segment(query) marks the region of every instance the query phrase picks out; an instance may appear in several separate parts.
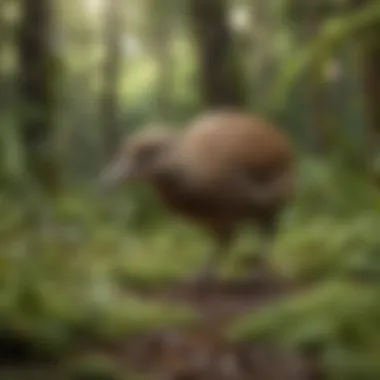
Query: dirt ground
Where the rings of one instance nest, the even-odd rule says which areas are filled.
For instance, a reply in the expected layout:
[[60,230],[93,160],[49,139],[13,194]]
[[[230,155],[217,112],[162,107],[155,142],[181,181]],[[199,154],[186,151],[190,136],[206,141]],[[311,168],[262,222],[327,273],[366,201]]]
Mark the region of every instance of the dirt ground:
[[157,332],[143,338],[139,337],[129,343],[117,353],[123,364],[142,374],[151,374],[153,379],[182,380],[242,380],[246,379],[267,380],[316,380],[323,379],[316,365],[300,354],[253,342],[237,344],[226,341],[223,332],[227,324],[235,318],[295,291],[295,289],[284,282],[265,279],[257,280],[222,281],[201,287],[188,283],[179,283],[163,288],[140,292],[139,296],[160,301],[193,306],[201,316],[200,321],[190,328],[182,329],[175,328]]

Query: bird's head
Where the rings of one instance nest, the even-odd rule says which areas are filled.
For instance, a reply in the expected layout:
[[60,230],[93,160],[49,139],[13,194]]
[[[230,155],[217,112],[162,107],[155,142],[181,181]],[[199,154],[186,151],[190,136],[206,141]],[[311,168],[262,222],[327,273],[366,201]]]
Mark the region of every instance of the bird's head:
[[100,186],[102,189],[113,187],[123,182],[146,180],[150,180],[155,174],[163,159],[173,146],[177,135],[173,130],[160,126],[147,126],[142,130],[128,137],[123,141],[119,150],[115,156],[111,161],[103,170],[100,175]]

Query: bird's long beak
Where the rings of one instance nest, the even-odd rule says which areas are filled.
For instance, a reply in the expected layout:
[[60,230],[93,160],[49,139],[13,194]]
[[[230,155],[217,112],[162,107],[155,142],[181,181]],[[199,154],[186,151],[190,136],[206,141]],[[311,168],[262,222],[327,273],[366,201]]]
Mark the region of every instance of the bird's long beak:
[[133,176],[133,171],[131,167],[127,161],[122,159],[119,159],[112,162],[104,168],[101,172],[99,176],[97,185],[99,192],[103,193],[103,192],[114,188],[119,185],[123,182],[130,180]]

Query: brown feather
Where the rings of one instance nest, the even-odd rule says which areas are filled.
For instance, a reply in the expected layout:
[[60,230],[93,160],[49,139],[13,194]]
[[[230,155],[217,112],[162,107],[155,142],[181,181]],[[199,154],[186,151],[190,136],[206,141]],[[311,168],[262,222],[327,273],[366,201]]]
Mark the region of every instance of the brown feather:
[[[236,218],[249,216],[250,204],[257,203],[258,208],[262,202],[269,207],[278,200],[285,201],[291,195],[293,171],[293,158],[292,149],[287,138],[270,124],[258,118],[235,112],[219,112],[201,116],[189,124],[169,154],[172,164],[167,165],[168,172],[172,170],[172,181],[164,182],[156,181],[156,186],[164,199],[178,211],[193,215],[198,213],[202,217],[209,212],[211,218],[216,217],[220,218],[223,213],[227,217]],[[262,189],[264,193],[271,195],[271,189],[274,195],[264,201],[258,196],[255,202],[255,189]],[[193,208],[200,211],[189,210]]]
[[[225,236],[230,236],[240,222],[247,220],[256,221],[263,232],[271,236],[275,235],[277,220],[283,208],[292,198],[294,186],[294,156],[292,147],[288,138],[271,124],[260,118],[236,111],[220,111],[204,114],[190,122],[181,132],[150,128],[131,137],[123,146],[119,157],[125,157],[135,172],[144,172],[144,178],[154,186],[163,202],[173,211],[193,220],[214,232],[221,242]],[[151,152],[145,155],[145,162],[143,152]]]

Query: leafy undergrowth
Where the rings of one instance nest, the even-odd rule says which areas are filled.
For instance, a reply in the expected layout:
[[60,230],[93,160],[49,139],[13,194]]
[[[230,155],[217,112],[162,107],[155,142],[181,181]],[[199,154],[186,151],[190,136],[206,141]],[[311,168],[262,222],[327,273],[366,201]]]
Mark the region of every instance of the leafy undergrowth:
[[380,193],[360,177],[337,170],[334,166],[314,166],[309,175],[304,174],[298,201],[291,211],[276,245],[273,257],[276,266],[293,281],[299,284],[306,284],[300,294],[290,296],[234,321],[226,333],[230,339],[235,340],[268,342],[316,354],[326,373],[326,378],[350,380],[363,379],[370,380],[380,378],[380,367],[378,359],[380,355],[380,232]]
[[8,368],[0,371],[0,378],[10,380],[24,380],[28,379],[49,380],[53,379],[60,380],[132,380],[153,380],[153,377],[143,376],[126,370],[124,366],[120,365],[111,359],[101,355],[89,355],[77,360],[60,365],[39,367],[13,368]]
[[336,281],[332,280],[316,286],[300,295],[282,300],[275,304],[265,307],[254,314],[242,317],[233,324],[227,334],[230,339],[235,340],[268,342],[304,351],[313,350],[318,355],[318,359],[332,378],[345,379],[357,379],[364,378],[370,380],[379,378],[380,368],[378,360],[380,353],[380,287],[371,285],[360,285],[345,281]]
[[[178,226],[168,226],[163,230],[157,230],[144,234],[135,235],[133,244],[126,242],[126,246],[134,248],[124,249],[118,270],[119,278],[125,283],[142,288],[169,284],[192,276],[201,268],[208,254],[213,248],[213,241],[185,224]],[[255,253],[257,243],[254,236],[245,235],[241,238],[221,260],[218,270],[218,275],[222,278],[235,277],[242,273],[242,264],[245,257]]]
[[274,257],[276,263],[282,272],[298,281],[313,281],[327,279],[334,277],[352,277],[370,279],[380,278],[380,237],[378,232],[380,228],[380,220],[378,211],[369,211],[354,217],[349,217],[342,219],[331,216],[320,216],[297,228],[293,227],[283,233],[277,242]]
[[[0,258],[0,331],[10,344],[23,351],[27,357],[18,359],[56,358],[80,344],[91,342],[95,344],[116,343],[140,332],[144,333],[168,326],[187,325],[198,318],[193,310],[184,307],[170,306],[154,301],[143,300],[122,288],[116,273],[123,259],[120,253],[128,249],[126,245],[120,245],[119,241],[123,240],[117,229],[102,227],[86,221],[86,214],[73,222],[71,210],[63,207],[48,210],[41,207],[42,211],[34,214],[28,209],[19,207],[8,199],[3,199],[1,206],[5,215],[10,216],[3,219],[0,228],[2,254]],[[28,217],[32,216],[32,222]]]
[[[46,351],[60,353],[80,340],[115,342],[139,331],[145,332],[160,326],[186,325],[198,319],[195,310],[139,299],[119,285],[132,284],[141,288],[156,287],[190,275],[199,268],[213,242],[204,234],[184,222],[172,219],[149,198],[139,199],[141,195],[101,198],[71,194],[64,197],[53,207],[44,201],[34,206],[29,221],[25,216],[30,203],[21,205],[8,198],[0,199],[1,215],[8,215],[0,221],[0,247],[3,253],[0,259],[0,328],[15,337],[21,336]],[[346,380],[345,372],[359,373],[374,372],[374,357],[379,354],[380,325],[379,310],[380,289],[376,283],[380,275],[380,216],[380,198],[378,190],[371,187],[365,179],[331,164],[305,161],[301,166],[300,186],[296,201],[284,216],[283,225],[271,258],[280,271],[296,282],[309,285],[301,295],[282,300],[235,321],[227,333],[232,339],[269,341],[300,348],[315,344],[321,346],[325,365],[332,374],[336,371]],[[220,267],[221,276],[237,276],[242,272],[241,263],[245,255],[253,255],[259,246],[255,231],[247,228]]]

